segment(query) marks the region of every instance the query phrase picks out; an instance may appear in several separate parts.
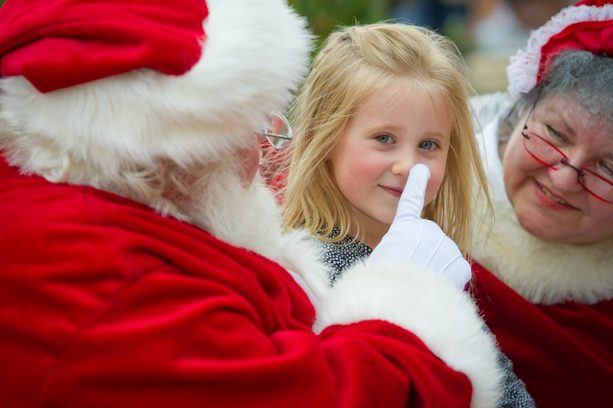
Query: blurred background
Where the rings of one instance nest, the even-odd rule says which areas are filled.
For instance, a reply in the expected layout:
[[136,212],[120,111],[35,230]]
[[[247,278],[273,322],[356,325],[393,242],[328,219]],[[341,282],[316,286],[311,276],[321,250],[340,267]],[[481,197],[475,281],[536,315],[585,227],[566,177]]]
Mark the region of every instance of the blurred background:
[[365,24],[383,20],[393,20],[428,27],[452,39],[456,44],[467,61],[473,87],[480,93],[506,90],[507,82],[505,70],[511,56],[519,47],[523,47],[531,30],[538,28],[562,8],[575,3],[569,0],[289,0],[299,13],[307,17],[320,43],[338,25]]
[[[505,71],[509,58],[519,47],[523,46],[531,30],[537,28],[563,7],[575,3],[568,0],[288,0],[298,12],[307,17],[311,27],[317,36],[318,44],[336,27],[341,25],[364,24],[385,20],[394,20],[428,27],[451,38],[457,45],[468,63],[472,85],[479,93],[483,93],[506,89],[507,83]],[[0,0],[1,7],[5,0]]]

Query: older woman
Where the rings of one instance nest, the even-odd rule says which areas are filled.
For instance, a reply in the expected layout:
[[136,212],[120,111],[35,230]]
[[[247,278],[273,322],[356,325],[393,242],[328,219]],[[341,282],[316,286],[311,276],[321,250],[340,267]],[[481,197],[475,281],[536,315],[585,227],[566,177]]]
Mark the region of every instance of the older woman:
[[526,384],[538,407],[611,407],[613,376],[613,57],[613,4],[609,1],[583,2],[562,11],[531,36],[526,49],[519,52],[509,68],[510,94],[516,101],[512,108],[485,127],[481,141],[494,201],[495,220],[491,229],[483,228],[474,244],[473,285],[472,290],[487,323],[496,336],[502,349],[513,361],[515,372]]

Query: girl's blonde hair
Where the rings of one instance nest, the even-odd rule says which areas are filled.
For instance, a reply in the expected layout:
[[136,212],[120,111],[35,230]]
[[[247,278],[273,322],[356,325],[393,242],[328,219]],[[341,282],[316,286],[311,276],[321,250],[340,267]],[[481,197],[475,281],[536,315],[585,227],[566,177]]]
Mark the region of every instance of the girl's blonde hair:
[[[353,226],[359,233],[359,227],[352,218],[348,203],[339,190],[333,178],[328,158],[349,120],[366,96],[375,89],[386,87],[398,78],[408,78],[443,96],[452,118],[452,132],[445,176],[437,196],[424,210],[425,217],[434,221],[456,242],[466,256],[468,252],[471,217],[470,200],[474,192],[487,196],[487,186],[476,143],[468,100],[469,88],[465,75],[465,65],[456,47],[450,40],[428,29],[397,23],[380,23],[371,25],[347,27],[331,34],[314,60],[312,68],[290,112],[290,117],[298,135],[292,144],[286,188],[284,194],[284,227],[289,228],[305,228],[331,242],[337,242],[345,238]],[[340,228],[340,235],[330,237],[333,227]]]

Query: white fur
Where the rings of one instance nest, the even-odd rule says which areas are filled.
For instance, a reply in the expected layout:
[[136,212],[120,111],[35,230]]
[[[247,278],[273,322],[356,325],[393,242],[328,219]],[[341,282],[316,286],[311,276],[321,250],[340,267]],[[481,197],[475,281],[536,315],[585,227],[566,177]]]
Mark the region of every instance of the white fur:
[[492,92],[494,93],[480,94],[471,96],[469,100],[473,117],[473,124],[477,132],[481,133],[484,127],[497,117],[499,113],[511,107],[512,101],[506,93],[502,92]]
[[236,246],[246,248],[275,261],[292,272],[297,281],[310,296],[315,305],[326,296],[329,289],[328,278],[325,268],[319,261],[318,250],[307,231],[294,231],[283,234],[280,210],[277,206],[274,196],[259,177],[246,189],[231,167],[219,166],[208,170],[195,185],[189,201],[179,206],[181,212],[178,216],[191,222],[210,232],[217,237]]
[[309,238],[310,236],[308,231],[294,231],[283,235],[271,257],[287,269],[299,276],[298,283],[301,279],[307,286],[303,288],[309,295],[319,314],[322,300],[330,296],[329,275],[326,267],[321,264],[320,259],[320,250],[314,240]]
[[[573,245],[542,241],[531,235],[520,226],[504,189],[502,167],[497,148],[497,130],[498,120],[489,124],[484,130],[481,149],[486,167],[486,172],[493,196],[495,221],[489,234],[485,233],[481,226],[475,226],[480,229],[473,231],[474,242],[472,246],[474,258],[525,298],[533,303],[552,304],[574,301],[585,304],[592,304],[613,298],[613,239],[590,245]],[[480,214],[482,210],[478,205],[473,207],[476,214]]]
[[322,304],[316,325],[318,330],[334,324],[342,324],[371,319],[383,319],[399,325],[413,332],[425,342],[431,351],[451,367],[467,375],[473,387],[471,407],[494,407],[500,397],[499,389],[502,373],[497,361],[497,349],[493,337],[485,331],[474,304],[467,294],[458,290],[443,277],[431,272],[396,263],[373,263],[359,264],[346,271],[332,289],[330,295]]
[[552,304],[574,301],[584,304],[592,304],[613,298],[613,239],[590,245],[570,245],[543,241],[531,235],[520,226],[512,209],[497,200],[494,204],[495,220],[491,234],[483,235],[473,244],[473,254],[476,259],[522,296],[533,303]]
[[[11,140],[2,142],[13,164],[17,164],[25,171],[39,174],[51,181],[98,185],[97,179],[116,174],[128,163],[148,167],[156,160],[167,159],[184,167],[196,161],[202,163],[226,153],[241,145],[264,125],[268,113],[285,107],[307,67],[311,39],[305,28],[305,21],[294,13],[284,0],[207,0],[211,16],[203,24],[207,36],[200,61],[187,73],[181,76],[169,76],[146,69],[115,76],[44,94],[40,93],[22,77],[11,77],[0,80],[0,121],[14,136]],[[89,172],[89,179],[83,180],[81,175]]]

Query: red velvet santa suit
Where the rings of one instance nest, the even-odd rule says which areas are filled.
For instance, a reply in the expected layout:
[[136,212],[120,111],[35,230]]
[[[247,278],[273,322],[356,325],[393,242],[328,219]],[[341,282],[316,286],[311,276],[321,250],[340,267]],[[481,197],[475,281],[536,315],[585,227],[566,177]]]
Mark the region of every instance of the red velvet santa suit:
[[318,335],[311,330],[316,314],[307,296],[281,266],[252,252],[228,244],[191,225],[157,214],[148,208],[112,194],[87,187],[53,184],[39,177],[21,175],[4,161],[0,162],[0,258],[3,262],[0,271],[0,361],[4,362],[0,382],[0,399],[5,407],[50,406],[76,407],[261,406],[367,406],[423,406],[468,407],[472,391],[468,378],[442,361],[414,334],[386,321],[374,320],[329,326]]
[[484,142],[485,159],[488,166],[488,176],[494,195],[495,222],[492,233],[476,242],[472,289],[485,320],[496,336],[502,350],[513,362],[515,372],[523,381],[538,407],[610,407],[613,403],[612,393],[613,377],[613,241],[585,246],[566,245],[544,242],[529,234],[519,225],[504,191],[501,164],[497,151],[496,120],[485,129]]

